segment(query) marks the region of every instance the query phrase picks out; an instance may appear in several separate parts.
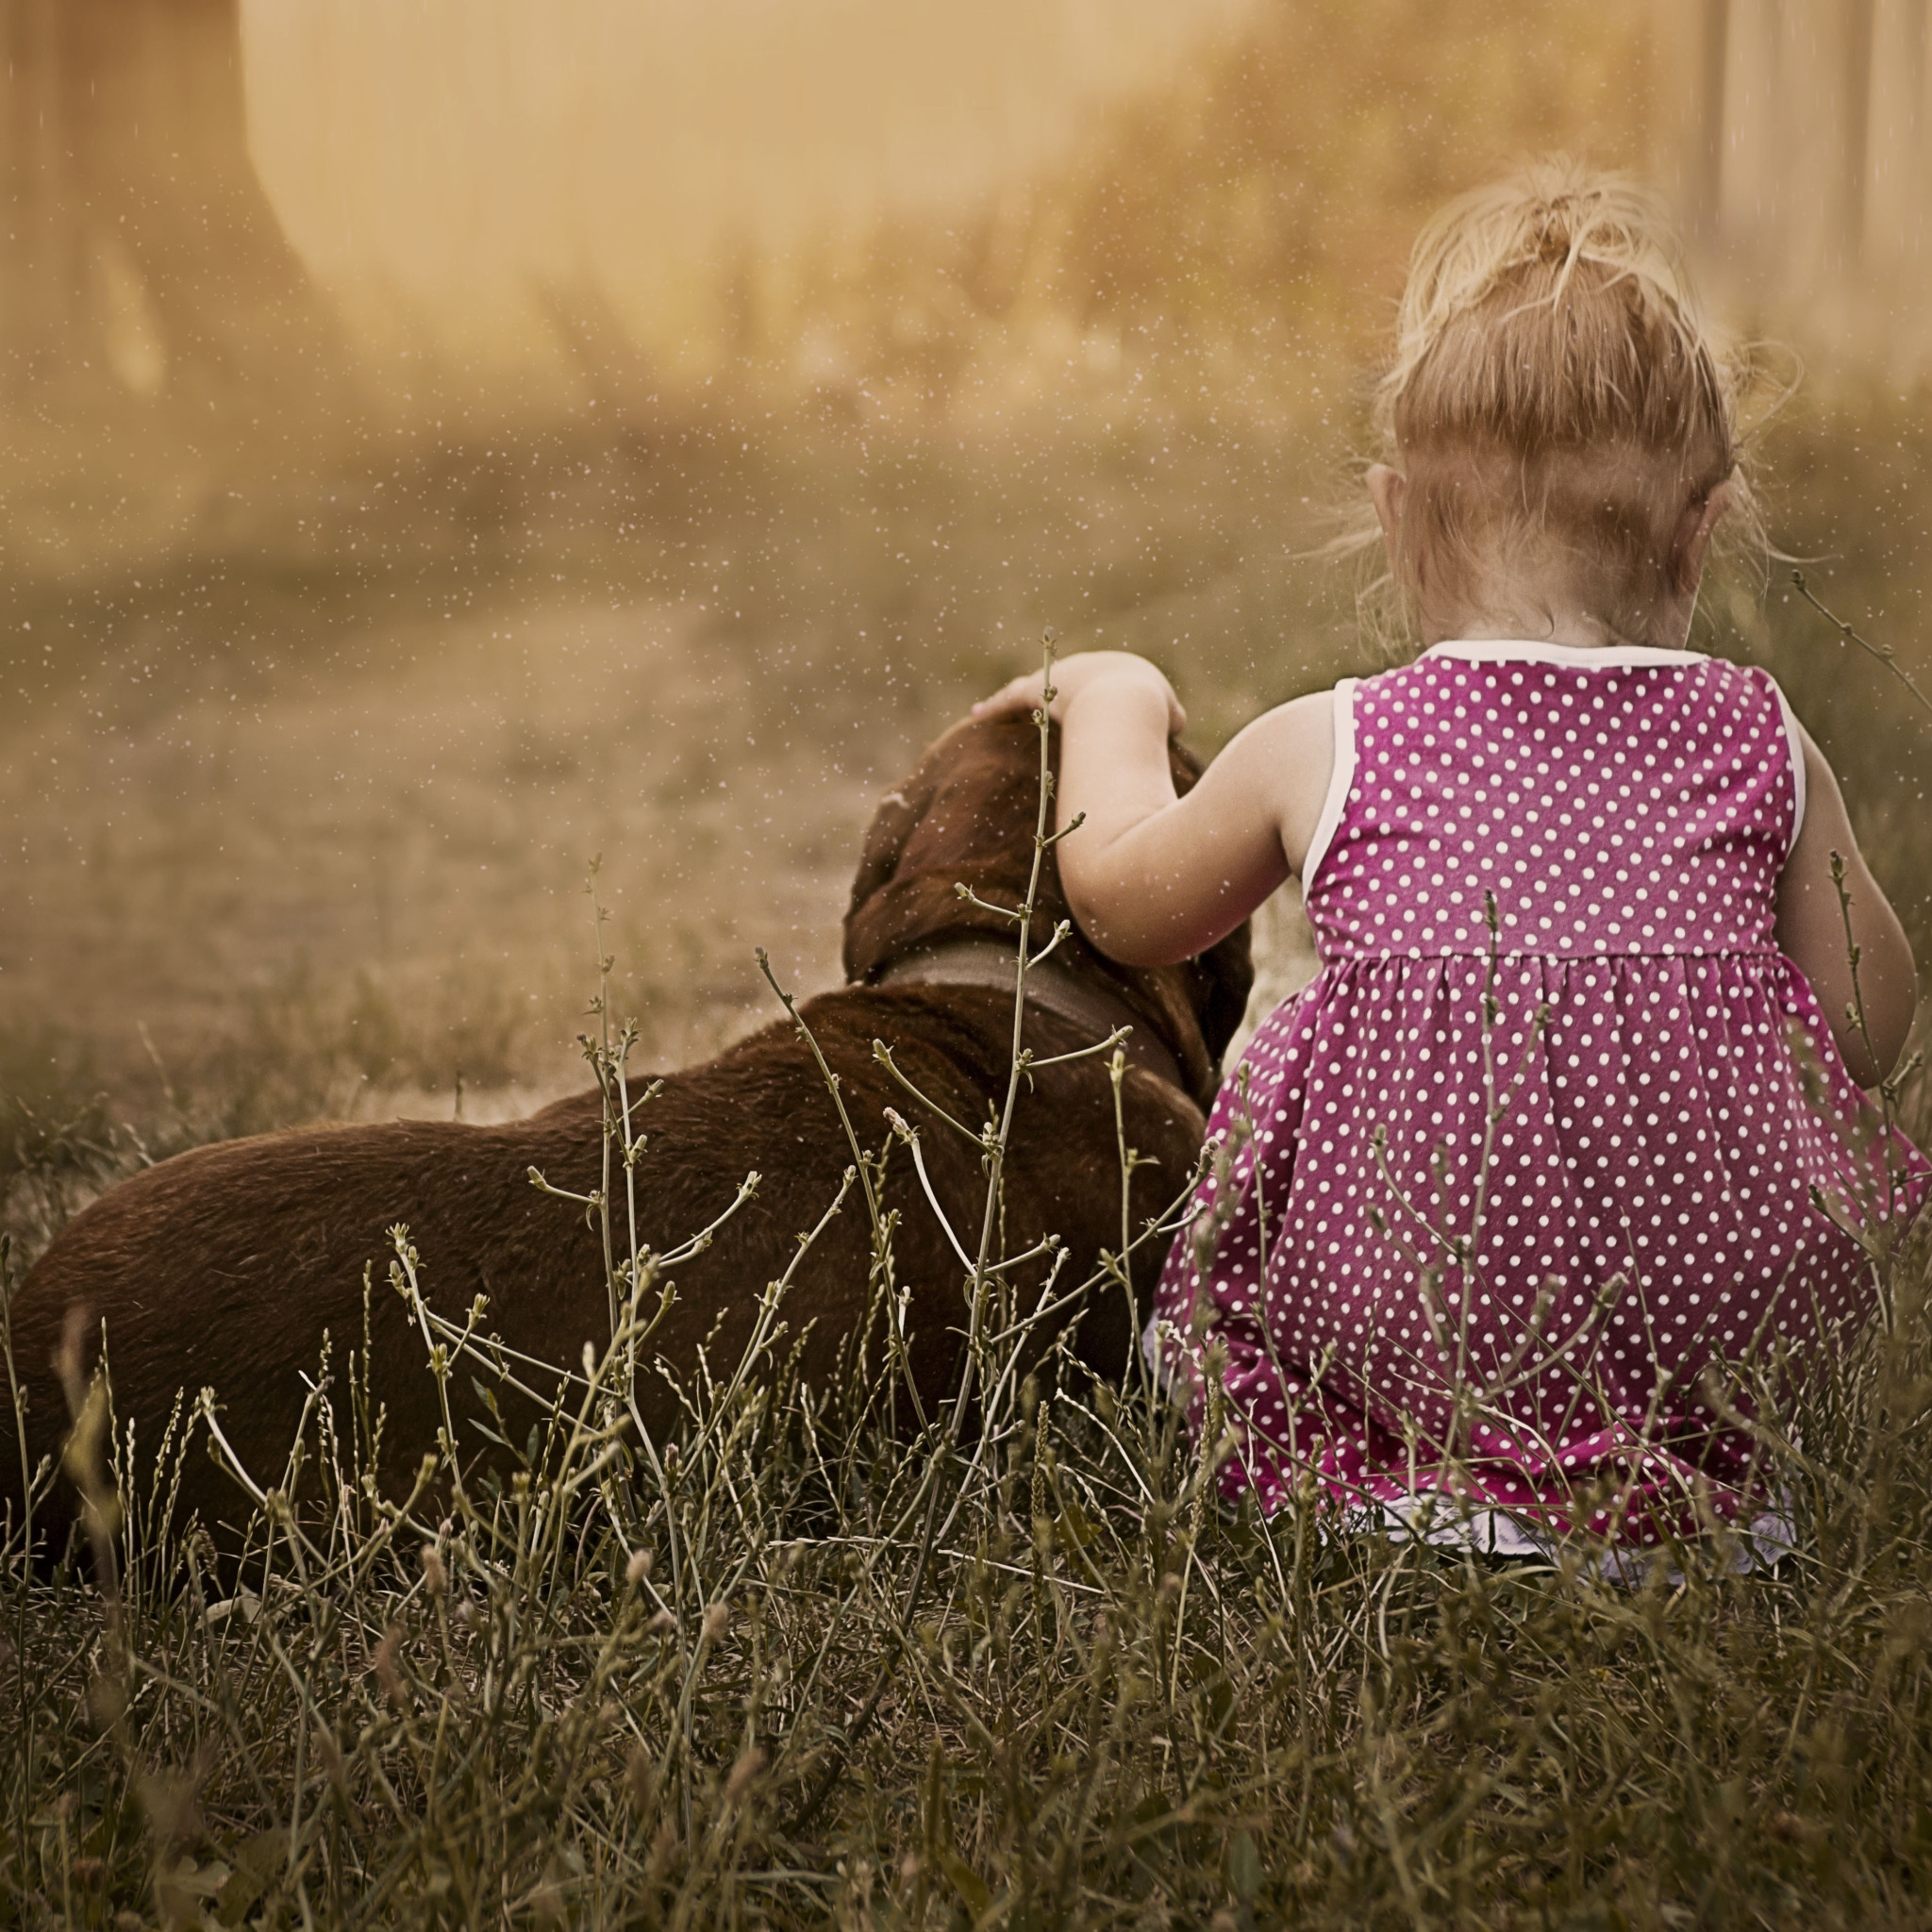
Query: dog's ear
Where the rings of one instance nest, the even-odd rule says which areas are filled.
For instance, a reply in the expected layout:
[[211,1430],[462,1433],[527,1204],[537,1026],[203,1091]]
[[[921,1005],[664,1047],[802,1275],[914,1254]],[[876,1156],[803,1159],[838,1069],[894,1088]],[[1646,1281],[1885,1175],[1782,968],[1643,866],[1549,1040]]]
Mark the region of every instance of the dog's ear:
[[[1011,924],[990,907],[1018,908],[1024,899],[1038,806],[1038,741],[1036,725],[1022,718],[963,721],[929,747],[909,777],[883,799],[868,834],[844,924],[843,962],[848,982],[864,982],[911,947],[937,935],[977,930],[1010,939]],[[1048,923],[1066,914],[1052,864],[1042,874],[1040,913]],[[987,906],[962,901],[956,888],[963,883]]]
[[861,978],[863,973],[855,971],[852,954],[854,922],[869,901],[889,885],[895,874],[911,833],[930,810],[933,791],[933,761],[928,755],[902,783],[882,797],[867,831],[845,917],[845,967],[849,978]]
[[[998,908],[1019,908],[1025,895],[1039,807],[1038,729],[1029,720],[1008,717],[960,723],[928,748],[913,774],[883,800],[868,835],[845,921],[843,957],[847,982],[865,983],[905,952],[936,936],[980,931],[1010,944],[1014,928]],[[1186,1089],[1207,1106],[1218,1082],[1220,1058],[1244,1012],[1253,974],[1245,924],[1197,959],[1157,969],[1131,968],[1105,958],[1076,931],[1058,957],[1110,980],[1181,1064]],[[1041,874],[1037,912],[1042,930],[1071,916],[1051,851]],[[1191,790],[1202,768],[1190,752],[1173,744],[1170,762],[1177,792]],[[1049,763],[1058,769],[1058,728],[1049,733]],[[956,888],[962,883],[980,904],[961,900]]]

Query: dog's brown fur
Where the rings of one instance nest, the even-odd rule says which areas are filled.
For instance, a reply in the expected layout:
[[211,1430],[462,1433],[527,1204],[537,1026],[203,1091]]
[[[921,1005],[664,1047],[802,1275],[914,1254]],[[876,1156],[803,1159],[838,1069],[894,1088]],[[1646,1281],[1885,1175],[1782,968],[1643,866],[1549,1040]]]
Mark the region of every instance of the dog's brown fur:
[[[436,1391],[408,1306],[383,1284],[390,1224],[410,1227],[432,1306],[459,1321],[478,1292],[491,1298],[486,1324],[514,1349],[564,1366],[608,1335],[601,1245],[581,1213],[531,1189],[528,1169],[582,1193],[597,1185],[602,1106],[591,1091],[506,1126],[417,1122],[291,1130],[192,1151],[126,1180],[74,1220],[21,1286],[12,1313],[31,1458],[59,1450],[68,1420],[54,1360],[70,1307],[86,1308],[92,1338],[107,1330],[116,1416],[151,1453],[178,1390],[217,1389],[223,1431],[259,1484],[278,1481],[325,1332],[340,1353],[361,1342],[364,1262],[376,1260],[371,1394],[387,1409],[382,1480],[405,1488],[439,1426]],[[874,1061],[873,1040],[886,1040],[907,1075],[957,1119],[976,1124],[1006,1088],[1011,997],[981,987],[866,984],[921,941],[975,929],[1010,941],[1011,924],[959,899],[957,881],[991,904],[1017,908],[1024,896],[1038,794],[1037,732],[1026,720],[963,724],[938,741],[872,824],[846,921],[847,987],[803,1005],[866,1146],[879,1145],[889,1105],[920,1124],[928,1173],[957,1228],[975,1236],[985,1184],[977,1150],[930,1118]],[[818,1069],[789,1022],[778,1021],[707,1064],[672,1075],[641,1118],[649,1144],[639,1170],[641,1240],[666,1252],[716,1218],[752,1168],[762,1183],[705,1254],[675,1271],[679,1298],[651,1348],[682,1371],[716,1324],[715,1360],[734,1361],[749,1336],[758,1296],[830,1204],[851,1156]],[[1152,972],[1112,965],[1073,934],[1058,955],[1112,990],[1175,1056],[1191,1093],[1130,1066],[1124,1089],[1128,1142],[1155,1162],[1135,1178],[1136,1219],[1169,1203],[1187,1179],[1225,1043],[1242,1010],[1251,976],[1245,927],[1198,960]],[[1038,1070],[1018,1108],[1006,1181],[1008,1239],[1059,1235],[1077,1280],[1120,1236],[1118,1162],[1110,1087],[1101,1058]],[[896,1273],[912,1292],[910,1369],[928,1403],[953,1387],[960,1341],[962,1274],[900,1150],[892,1160],[886,1205],[900,1211]],[[810,1322],[804,1373],[824,1376],[864,1310],[870,1235],[864,1208],[854,1198],[805,1259],[785,1313],[794,1334]],[[247,1512],[242,1491],[198,1446],[188,1459],[176,1522],[194,1509],[210,1527]],[[1080,1355],[1100,1374],[1124,1370],[1137,1316],[1115,1295],[1091,1310],[1078,1335]],[[1043,1057],[1091,1043],[1067,1020],[1029,1007],[1025,1039]],[[466,1364],[448,1379],[466,1450],[484,1451]],[[54,1551],[66,1541],[74,1503],[63,1482],[41,1524]],[[639,1391],[653,1428],[672,1421],[670,1391],[653,1375]],[[1069,914],[1049,859],[1038,932]],[[20,1505],[17,1457],[0,1454],[0,1507]],[[1142,1303],[1161,1256],[1147,1243],[1134,1274]],[[9,1398],[0,1381],[0,1445],[15,1440]],[[1191,783],[1192,768],[1176,753],[1176,781]]]

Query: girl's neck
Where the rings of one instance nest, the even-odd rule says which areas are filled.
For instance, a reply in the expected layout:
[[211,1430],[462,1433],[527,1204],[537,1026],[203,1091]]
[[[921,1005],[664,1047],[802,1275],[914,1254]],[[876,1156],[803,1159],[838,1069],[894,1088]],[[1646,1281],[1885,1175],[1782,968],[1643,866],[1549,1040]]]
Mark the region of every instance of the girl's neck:
[[1610,600],[1624,607],[1621,622],[1611,622],[1598,613],[1604,607],[1593,598],[1578,595],[1574,581],[1565,581],[1566,573],[1553,571],[1540,579],[1533,574],[1518,574],[1507,585],[1491,578],[1481,595],[1430,597],[1425,584],[1418,618],[1424,646],[1450,640],[1519,640],[1596,649],[1636,644],[1681,650],[1688,638],[1695,595]]
[[1470,609],[1452,619],[1430,622],[1426,617],[1422,626],[1424,646],[1447,641],[1475,640],[1518,641],[1554,643],[1579,648],[1610,648],[1633,644],[1661,644],[1668,648],[1682,648],[1683,637],[1630,638],[1585,613],[1541,613],[1540,617]]
[[[1711,535],[1735,492],[1733,481],[1686,482],[1686,463],[1674,459],[1652,478],[1650,530],[1641,545],[1605,545],[1584,526],[1557,529],[1546,519],[1506,513],[1477,468],[1460,481],[1474,492],[1456,555],[1429,555],[1443,534],[1441,504],[1411,532],[1410,478],[1389,465],[1373,465],[1365,477],[1387,540],[1391,569],[1411,603],[1424,644],[1464,639],[1541,641],[1588,649],[1629,645],[1681,650],[1687,642]],[[1440,497],[1446,478],[1437,475],[1430,486]],[[1452,491],[1457,483],[1453,468],[1445,482]]]

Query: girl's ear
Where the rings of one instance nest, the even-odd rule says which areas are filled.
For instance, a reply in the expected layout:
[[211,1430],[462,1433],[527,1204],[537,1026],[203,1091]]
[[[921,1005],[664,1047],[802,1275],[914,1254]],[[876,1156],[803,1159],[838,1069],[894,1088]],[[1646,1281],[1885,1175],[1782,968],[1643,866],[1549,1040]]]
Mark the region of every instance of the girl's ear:
[[1388,465],[1377,463],[1368,469],[1365,479],[1382,529],[1391,575],[1397,585],[1402,587],[1405,598],[1419,591],[1419,582],[1412,582],[1402,537],[1402,525],[1408,483],[1405,474]]
[[1694,591],[1701,580],[1714,529],[1736,497],[1735,480],[1728,476],[1701,498],[1692,498],[1681,512],[1674,537],[1671,563],[1674,585],[1681,591]]
[[1393,562],[1407,486],[1405,475],[1388,465],[1378,463],[1370,466],[1366,474],[1366,482]]

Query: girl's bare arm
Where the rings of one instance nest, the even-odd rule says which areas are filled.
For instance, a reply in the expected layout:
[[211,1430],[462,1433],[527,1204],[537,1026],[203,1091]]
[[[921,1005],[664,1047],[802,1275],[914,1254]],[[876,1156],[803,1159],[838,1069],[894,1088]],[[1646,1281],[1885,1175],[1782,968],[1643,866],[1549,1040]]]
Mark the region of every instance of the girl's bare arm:
[[[1913,1021],[1917,998],[1916,965],[1903,928],[1857,849],[1835,776],[1808,734],[1801,730],[1807,793],[1805,822],[1780,878],[1776,933],[1779,948],[1800,967],[1820,1000],[1833,1037],[1855,1080],[1871,1088],[1889,1074],[1898,1058]],[[1866,1019],[1862,1030],[1848,1011],[1855,996],[1844,922],[1831,873],[1831,854],[1842,856],[1853,941],[1860,950],[1857,983]]]
[[[1103,951],[1129,965],[1162,965],[1195,955],[1234,928],[1302,863],[1325,794],[1333,757],[1332,699],[1325,691],[1294,701],[1258,718],[1230,742],[1184,798],[1176,798],[1170,775],[1166,741],[1185,719],[1163,676],[1148,662],[1125,653],[1094,653],[1070,658],[1056,669],[1053,714],[1062,725],[1058,824],[1084,821],[1058,848],[1061,882],[1083,932]],[[980,714],[1023,708],[1040,702],[1041,681],[1038,675],[1017,681],[979,708]]]

